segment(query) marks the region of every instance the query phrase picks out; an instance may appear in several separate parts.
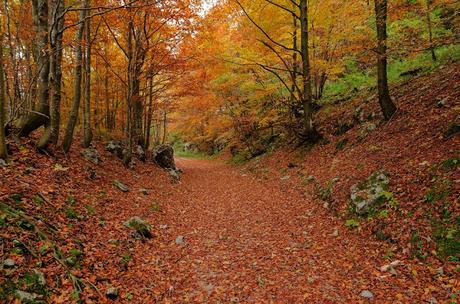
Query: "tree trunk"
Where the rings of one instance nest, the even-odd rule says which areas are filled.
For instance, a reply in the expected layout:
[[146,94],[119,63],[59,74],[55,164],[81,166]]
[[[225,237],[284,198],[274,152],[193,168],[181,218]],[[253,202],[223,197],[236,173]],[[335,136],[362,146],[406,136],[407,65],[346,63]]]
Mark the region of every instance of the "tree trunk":
[[437,58],[435,50],[433,43],[433,37],[432,26],[431,15],[430,17],[431,11],[431,1],[433,0],[425,0],[426,2],[426,18],[427,26],[429,37],[429,48],[433,62],[437,62]]
[[[49,143],[57,144],[59,138],[60,124],[61,85],[62,79],[62,43],[63,35],[62,30],[64,26],[64,16],[58,20],[53,20],[54,27],[50,29],[51,33],[51,39],[50,43],[51,47],[50,66],[50,79],[49,77],[51,92],[50,119],[50,123],[46,128],[45,132],[38,142],[37,147],[40,149],[45,149]],[[53,8],[56,12],[56,17],[60,16],[64,11],[64,0],[52,0]]]
[[74,72],[74,91],[72,107],[69,119],[67,124],[63,141],[62,145],[63,149],[66,153],[69,151],[72,144],[74,131],[78,116],[79,106],[80,108],[81,92],[82,68],[82,55],[83,35],[85,23],[84,21],[86,17],[86,10],[82,9],[80,13],[80,22],[77,34],[76,40],[77,42],[75,54],[76,60],[76,64]]
[[304,127],[303,134],[306,140],[313,143],[317,141],[322,137],[316,129],[313,123],[312,91],[310,70],[309,47],[308,18],[308,7],[307,0],[300,0],[300,12],[301,34],[301,46],[302,68],[302,82],[303,90],[301,98],[304,113],[303,114]]
[[5,90],[5,83],[3,63],[3,36],[1,33],[1,27],[0,29],[0,158],[7,162],[8,155],[6,143],[5,138],[5,123],[6,119],[5,110],[6,101]]
[[19,136],[26,136],[43,125],[49,125],[49,77],[50,63],[48,51],[48,0],[33,0],[32,3],[34,24],[36,24],[37,40],[37,47],[38,51],[37,58],[37,63],[39,71],[38,82],[38,87],[37,94],[39,99],[38,104],[33,111],[28,114],[20,125],[20,129]]
[[397,109],[391,98],[389,93],[387,71],[387,0],[374,0],[376,21],[377,39],[377,51],[378,55],[377,62],[378,89],[379,103],[385,120],[389,120],[393,116]]
[[[85,21],[86,28],[85,43],[85,87],[84,98],[83,125],[83,142],[82,146],[87,149],[90,145],[92,140],[91,119],[91,103],[90,105],[91,97],[91,38],[90,34],[91,34],[90,18]],[[88,2],[91,0],[85,0],[85,7],[89,8],[90,3]]]

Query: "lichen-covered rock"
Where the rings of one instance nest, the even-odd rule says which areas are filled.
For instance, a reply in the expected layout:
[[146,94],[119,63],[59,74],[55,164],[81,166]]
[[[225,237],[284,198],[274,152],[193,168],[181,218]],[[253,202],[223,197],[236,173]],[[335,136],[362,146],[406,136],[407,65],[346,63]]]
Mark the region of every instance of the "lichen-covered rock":
[[115,180],[112,182],[114,186],[118,188],[120,191],[124,192],[128,192],[129,190],[128,186],[127,186],[118,180]]
[[96,165],[98,165],[99,164],[101,160],[98,152],[94,147],[90,147],[86,149],[81,153],[83,157],[92,163]]
[[110,141],[106,144],[105,148],[107,152],[108,151],[111,153],[115,154],[118,158],[122,159],[123,157],[123,146],[121,142],[119,141]]
[[136,216],[131,218],[123,224],[125,225],[125,226],[134,230],[142,237],[149,238],[153,237],[152,236],[150,229],[151,229],[151,225],[150,224],[139,217]]
[[107,287],[106,294],[107,298],[111,299],[109,300],[113,300],[117,299],[118,295],[118,289],[113,287],[109,287],[108,289]]
[[364,181],[358,184],[353,185],[350,189],[350,193],[351,201],[355,209],[355,212],[360,215],[364,215],[368,213],[380,203],[387,198],[388,189],[389,185],[389,178],[385,173],[381,172],[375,172],[368,178]]
[[136,149],[136,154],[138,158],[140,161],[145,162],[147,157],[146,158],[146,154],[142,146],[140,145],[138,145]]
[[153,160],[154,160],[156,164],[162,168],[167,169],[176,169],[176,166],[174,160],[174,151],[171,145],[159,145],[154,148],[154,149],[152,153]]

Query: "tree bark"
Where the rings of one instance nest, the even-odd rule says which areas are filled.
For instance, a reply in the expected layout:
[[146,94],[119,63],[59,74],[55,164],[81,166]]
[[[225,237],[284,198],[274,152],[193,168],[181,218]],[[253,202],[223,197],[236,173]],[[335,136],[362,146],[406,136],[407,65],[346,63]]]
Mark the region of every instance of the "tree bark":
[[321,136],[314,126],[313,119],[312,94],[311,77],[310,70],[309,47],[308,18],[308,7],[307,0],[300,0],[300,12],[301,34],[301,46],[302,68],[302,85],[303,87],[301,99],[303,108],[303,128],[304,126],[303,135],[306,140],[313,143],[318,141],[321,137]]
[[85,25],[86,11],[84,8],[80,13],[80,17],[79,21],[81,22],[79,25],[76,40],[77,42],[75,54],[76,60],[76,64],[74,72],[74,91],[72,107],[69,119],[67,124],[63,141],[62,146],[63,150],[67,153],[70,149],[73,139],[73,135],[75,127],[77,121],[81,98],[81,91],[82,69],[82,54],[83,34]]
[[389,120],[393,116],[397,109],[391,98],[389,93],[387,71],[387,0],[374,0],[376,21],[377,41],[377,69],[378,91],[379,103],[385,120]]
[[425,0],[426,2],[426,18],[427,26],[429,37],[429,48],[433,62],[437,62],[437,58],[434,45],[433,44],[433,40],[432,23],[430,13],[431,15],[431,1],[433,0]]
[[48,38],[48,0],[33,0],[32,3],[34,24],[36,25],[37,39],[37,63],[39,71],[37,96],[38,95],[39,100],[37,106],[26,116],[20,125],[20,129],[19,136],[26,136],[43,125],[49,125],[49,77],[50,63],[48,51],[47,52],[49,43]]
[[5,124],[6,118],[5,107],[6,103],[5,88],[5,83],[3,63],[3,36],[1,33],[1,27],[0,30],[0,158],[7,162],[8,158],[8,153],[5,138]]
[[[83,123],[83,141],[82,146],[87,149],[91,143],[93,134],[91,128],[91,34],[90,18],[85,21],[86,30],[85,37],[85,85],[84,100]],[[85,8],[89,8],[90,0],[85,0]]]
[[[51,92],[50,111],[50,122],[47,126],[43,135],[36,146],[40,149],[45,149],[49,143],[53,144],[57,144],[59,138],[60,124],[61,85],[62,81],[62,43],[63,35],[62,30],[64,26],[64,15],[61,18],[57,20],[53,20],[53,28],[50,29],[51,33],[51,39],[50,44],[51,48],[50,65],[50,75],[49,79]],[[52,8],[56,13],[54,17],[58,17],[62,15],[64,11],[64,0],[52,0]]]

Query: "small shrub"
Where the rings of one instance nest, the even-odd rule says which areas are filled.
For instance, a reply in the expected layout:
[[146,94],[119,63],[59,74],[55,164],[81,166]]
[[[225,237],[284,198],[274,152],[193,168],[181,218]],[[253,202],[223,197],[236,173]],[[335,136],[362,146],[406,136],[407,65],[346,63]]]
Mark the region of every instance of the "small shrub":
[[354,219],[348,219],[347,221],[346,219],[345,225],[346,227],[353,228],[358,228],[360,226],[359,222]]
[[444,138],[448,138],[459,133],[460,133],[460,125],[454,122],[451,122],[448,126],[446,130],[444,132]]
[[345,149],[344,148],[347,144],[348,143],[348,139],[344,138],[346,139],[343,139],[337,142],[336,145],[336,149],[339,150]]
[[79,219],[79,215],[75,210],[71,208],[67,208],[65,211],[65,216],[69,219]]

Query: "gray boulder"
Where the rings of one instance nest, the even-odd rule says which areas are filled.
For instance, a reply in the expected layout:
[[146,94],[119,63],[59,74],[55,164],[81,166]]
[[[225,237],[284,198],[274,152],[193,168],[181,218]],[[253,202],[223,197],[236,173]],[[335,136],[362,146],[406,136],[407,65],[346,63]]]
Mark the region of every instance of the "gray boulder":
[[113,183],[113,185],[121,191],[124,192],[129,192],[129,190],[128,186],[127,186],[118,180],[115,180],[111,183]]
[[101,160],[98,152],[94,147],[90,147],[86,149],[80,154],[83,156],[83,157],[92,163],[96,165],[98,165],[99,164]]
[[176,169],[176,166],[174,160],[174,151],[172,147],[172,146],[164,144],[165,145],[159,145],[155,147],[152,153],[152,156],[155,163],[159,166],[164,169]]
[[142,146],[140,145],[138,145],[136,149],[136,154],[138,158],[140,161],[145,162],[147,157],[146,158],[146,154]]
[[381,172],[375,172],[368,178],[364,181],[358,184],[353,185],[350,189],[350,196],[352,204],[355,208],[355,212],[360,215],[364,215],[370,212],[374,208],[384,201],[387,197],[389,184],[389,178],[385,173]]
[[111,152],[109,153],[115,154],[118,158],[122,159],[123,157],[123,146],[121,142],[122,141],[109,141],[106,145],[105,147],[106,151]]
[[152,153],[153,159],[156,164],[162,168],[168,171],[169,175],[170,175],[173,182],[178,182],[180,179],[180,173],[182,173],[182,170],[176,167],[174,159],[174,151],[171,145],[160,145],[155,147]]

